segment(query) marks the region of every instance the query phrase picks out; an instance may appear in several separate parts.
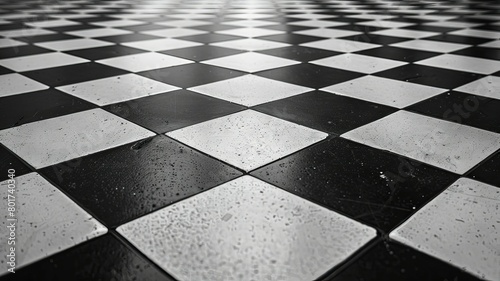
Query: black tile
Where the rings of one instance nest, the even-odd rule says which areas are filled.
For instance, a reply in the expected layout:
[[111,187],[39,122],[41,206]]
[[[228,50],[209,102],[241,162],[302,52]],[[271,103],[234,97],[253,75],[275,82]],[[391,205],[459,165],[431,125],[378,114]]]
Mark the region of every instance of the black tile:
[[355,31],[359,32],[368,33],[376,31],[384,30],[389,29],[379,26],[359,25],[358,25],[354,23],[352,24],[348,24],[340,26],[328,27],[330,29],[337,29],[342,30]]
[[454,52],[452,53],[454,54],[468,56],[487,59],[498,60],[500,61],[500,49],[493,48],[479,47],[472,47],[464,49]]
[[151,35],[135,33],[133,34],[117,35],[111,36],[99,37],[95,39],[111,42],[117,43],[121,43],[139,41],[146,40],[161,39],[164,37],[160,37]]
[[81,39],[81,37],[73,36],[65,34],[49,34],[47,35],[26,36],[24,36],[16,37],[15,40],[21,41],[29,43],[37,43],[49,41],[67,40],[72,39]]
[[402,61],[410,62],[414,62],[435,56],[441,55],[441,53],[425,51],[421,50],[417,50],[395,47],[386,46],[382,47],[366,50],[357,52],[355,53],[371,56]]
[[184,88],[193,87],[199,85],[215,82],[222,80],[233,78],[243,75],[245,73],[238,71],[223,68],[197,63],[190,64],[173,67],[162,68],[138,73],[143,76],[172,85]]
[[93,48],[89,48],[78,50],[68,51],[64,52],[66,53],[87,59],[92,60],[98,60],[102,59],[135,54],[148,52],[143,50],[142,50],[120,45],[114,45],[112,46],[108,46]]
[[96,26],[84,24],[80,24],[82,25],[77,25],[61,26],[57,27],[43,28],[45,29],[62,33],[64,32],[77,31],[96,28]]
[[52,68],[36,70],[25,72],[22,74],[28,77],[47,85],[54,87],[71,84],[103,78],[120,75],[128,73],[127,71],[93,62],[84,63],[71,65]]
[[13,71],[7,68],[0,66],[0,75],[6,74],[13,73]]
[[44,53],[53,52],[53,51],[43,48],[31,45],[21,45],[23,46],[19,46],[0,48],[0,58],[3,59],[11,58],[16,57],[32,55],[40,54]]
[[464,280],[471,281],[479,281],[481,280],[454,266],[399,243],[387,241],[380,241],[366,253],[347,267],[341,272],[333,277],[325,279],[329,281],[368,281],[391,280],[418,281],[424,280],[433,281],[460,281]]
[[219,31],[227,30],[231,29],[242,28],[241,26],[237,26],[226,24],[211,24],[209,25],[205,25],[189,27],[190,29],[194,29],[212,32]]
[[125,281],[142,280],[153,280],[174,281],[174,279],[168,276],[164,271],[160,269],[130,247],[125,245],[111,234],[106,235],[92,239],[82,244],[47,258],[21,269],[17,270],[15,274],[9,274],[3,280],[50,280],[55,281],[59,280],[63,281],[72,280],[79,281],[102,280],[121,280]]
[[258,51],[261,53],[281,57],[295,60],[299,61],[306,62],[328,57],[337,55],[342,53],[337,52],[300,46],[290,46],[286,47],[278,48],[268,50]]
[[396,111],[397,110],[389,107],[330,93],[319,91],[315,91],[268,103],[254,107],[254,109],[277,117],[283,119],[325,132],[332,134],[341,134],[381,118]]
[[144,31],[148,31],[161,29],[165,29],[165,26],[161,25],[153,24],[141,24],[143,25],[138,25],[126,26],[120,27],[120,29],[137,32]]
[[364,74],[343,70],[310,64],[306,63],[299,64],[256,73],[257,75],[268,78],[290,83],[314,88],[318,89],[327,86],[357,78],[366,74]]
[[50,118],[64,115],[94,108],[95,106],[87,102],[73,96],[61,92],[54,89],[50,89],[22,94],[9,96],[0,98],[0,130],[3,129],[17,126],[28,123]]
[[431,86],[447,89],[452,89],[483,77],[483,75],[445,69],[426,66],[413,64],[409,64],[384,71],[376,73],[374,75],[393,79]]
[[161,52],[160,53],[166,54],[179,57],[198,62],[211,59],[243,53],[244,51],[226,48],[208,45],[202,45],[204,46],[199,46],[169,50]]
[[259,39],[267,40],[272,41],[287,43],[296,45],[320,40],[324,40],[326,38],[321,37],[304,35],[289,33],[285,33],[287,34],[282,34],[266,36],[256,37]]
[[104,108],[113,113],[158,133],[164,133],[215,118],[227,115],[245,109],[245,107],[189,91],[185,90],[178,90],[171,92],[150,96],[108,106]]
[[240,172],[216,160],[202,154],[186,146],[180,144],[164,136],[160,136],[129,144],[45,168],[40,171],[78,202],[109,227],[115,227],[143,215],[223,183],[241,175]]
[[[364,33],[362,34],[339,38],[340,39],[352,40],[353,41],[368,43],[384,45],[387,45],[401,42],[405,41],[409,41],[411,39],[398,37],[379,35],[368,33]],[[374,49],[369,49],[372,50]]]
[[386,152],[340,138],[334,138],[311,147],[252,172],[253,175],[299,196],[306,198],[358,220],[378,228],[384,231],[389,231],[396,226],[455,181],[459,177],[451,173]]
[[427,40],[442,41],[442,42],[455,43],[473,45],[477,45],[485,43],[491,41],[491,39],[487,39],[474,37],[463,36],[447,34],[443,34],[435,36],[429,37],[424,38]]
[[496,186],[500,188],[500,152],[497,152],[494,156],[482,163],[471,171],[468,175],[468,177],[481,181],[488,184]]
[[231,40],[244,39],[245,37],[229,35],[224,34],[206,33],[207,34],[202,34],[187,36],[179,37],[175,39],[179,39],[191,41],[192,41],[206,44],[220,42],[227,41]]
[[417,26],[412,26],[401,28],[404,30],[408,30],[425,31],[442,33],[451,32],[457,30],[462,29],[464,28],[458,27],[455,28],[449,27],[432,26],[428,25],[415,25]]
[[451,91],[420,102],[407,108],[408,110],[449,121],[467,125],[495,132],[500,133],[500,100],[453,91]]
[[277,25],[262,26],[262,28],[273,30],[284,31],[288,32],[292,32],[306,30],[315,29],[315,27],[310,27],[294,25],[279,24]]
[[18,159],[16,155],[11,152],[0,144],[0,181],[11,179],[9,176],[9,170],[14,168],[14,181],[15,178],[31,172],[31,169],[20,160]]

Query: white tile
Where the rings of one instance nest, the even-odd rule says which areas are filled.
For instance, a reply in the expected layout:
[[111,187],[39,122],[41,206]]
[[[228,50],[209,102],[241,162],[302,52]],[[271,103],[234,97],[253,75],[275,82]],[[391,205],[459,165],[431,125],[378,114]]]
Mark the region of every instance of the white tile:
[[355,24],[357,25],[363,25],[376,27],[385,28],[400,28],[415,25],[415,23],[401,22],[394,21],[380,20],[376,20],[374,21],[359,22]]
[[438,35],[441,34],[436,32],[420,31],[413,30],[397,29],[386,29],[388,30],[383,30],[372,32],[371,33],[371,34],[380,35],[390,36],[415,39],[429,37]]
[[490,31],[479,30],[471,29],[461,29],[461,30],[450,32],[447,34],[455,35],[459,35],[466,36],[483,38],[490,39],[500,39],[500,32]]
[[349,40],[337,39],[328,39],[302,44],[299,45],[302,46],[309,47],[333,51],[342,52],[355,52],[375,48],[380,47],[380,45]]
[[108,27],[117,27],[130,26],[144,24],[144,22],[142,21],[130,20],[124,19],[122,20],[115,20],[107,21],[91,22],[88,24],[94,25]]
[[459,22],[461,21],[439,21],[437,22],[432,22],[422,23],[422,25],[429,26],[445,27],[454,28],[469,28],[477,26],[482,25],[481,23]]
[[275,68],[287,66],[301,63],[300,62],[268,55],[261,54],[252,52],[247,52],[245,53],[229,56],[204,61],[201,63],[208,64],[228,68],[250,72],[255,72]]
[[425,40],[410,40],[412,41],[398,42],[400,43],[391,44],[390,46],[405,48],[409,49],[422,50],[445,53],[452,52],[466,48],[470,47],[470,45],[461,44],[435,41]]
[[259,20],[237,20],[239,21],[235,21],[227,22],[228,25],[238,26],[249,27],[256,27],[270,25],[276,25],[276,22]]
[[255,37],[273,35],[282,34],[286,32],[281,31],[262,28],[254,27],[249,27],[247,28],[239,28],[220,31],[217,31],[216,33],[239,36],[248,37]]
[[168,133],[167,135],[194,148],[246,171],[252,170],[313,144],[326,138],[328,134],[251,110],[248,110],[201,123]]
[[289,25],[293,25],[311,27],[315,27],[319,28],[324,27],[331,27],[347,25],[349,23],[341,22],[330,21],[318,20],[306,20],[302,21],[290,22]]
[[363,33],[358,31],[343,30],[339,29],[323,28],[319,28],[317,29],[306,30],[294,32],[296,34],[321,37],[330,38],[344,37],[358,35]]
[[81,23],[73,21],[61,19],[57,20],[47,20],[32,22],[26,22],[25,25],[26,25],[38,28],[45,28],[56,27],[65,26],[80,25]]
[[188,89],[190,90],[214,97],[235,103],[247,106],[254,106],[259,104],[276,100],[300,94],[313,90],[312,88],[304,87],[253,75],[246,75],[195,87]]
[[138,41],[133,42],[121,43],[121,45],[151,51],[162,51],[181,48],[185,48],[203,45],[204,44],[189,41],[167,38],[169,39],[157,39]]
[[443,15],[416,15],[414,16],[406,16],[406,18],[415,19],[420,19],[430,21],[441,21],[452,20],[457,18],[457,16]]
[[73,39],[65,40],[53,41],[38,43],[34,43],[34,45],[53,50],[58,51],[66,51],[83,49],[90,48],[100,47],[114,45],[114,43],[107,42],[94,39],[86,39]]
[[331,15],[315,14],[307,13],[305,14],[296,14],[290,15],[287,17],[295,18],[308,19],[306,20],[314,19],[318,20],[319,19],[332,18],[336,17]]
[[406,62],[380,58],[355,54],[343,54],[335,56],[312,61],[310,63],[324,66],[347,70],[369,74],[381,71],[400,66],[407,64]]
[[149,53],[144,53],[129,55],[106,59],[96,61],[96,62],[114,67],[131,71],[136,72],[175,66],[192,63],[192,61],[168,55],[161,54],[157,53],[147,52]]
[[166,29],[161,29],[145,31],[140,32],[140,33],[150,35],[168,38],[172,37],[176,37],[189,36],[203,34],[207,33],[206,31],[202,31],[198,30],[183,28],[170,28]]
[[343,134],[342,137],[380,149],[386,150],[426,163],[460,174],[463,174],[500,148],[500,134],[495,133],[459,124],[404,111],[399,111],[393,114]]
[[[244,13],[240,14],[230,14],[225,17],[229,18],[246,19],[259,19],[270,18],[275,16],[273,13],[269,14],[255,14],[247,13]],[[248,12],[246,9],[245,12]]]
[[[16,199],[16,210],[15,214],[16,222],[16,270],[34,262],[106,233],[107,229],[75,203],[37,173],[30,173],[15,178]],[[3,237],[9,237],[9,231],[7,227],[11,222],[5,210],[0,233]],[[2,203],[2,209],[7,210],[7,191],[8,181],[2,181],[0,185],[4,191]],[[4,258],[8,253],[6,246],[0,248],[0,253]],[[7,267],[4,262],[0,274],[7,273]]]
[[499,188],[466,178],[461,178],[454,183],[390,234],[391,238],[425,253],[447,262],[485,280],[500,280],[500,256],[498,251],[500,232],[500,192]]
[[479,47],[497,48],[500,48],[500,40],[494,40],[496,41],[492,41],[479,45]]
[[[56,88],[59,90],[86,100],[98,105],[101,106],[138,98],[146,96],[158,94],[175,90],[179,88],[141,76],[134,74],[125,74],[127,75],[117,76],[62,86]],[[99,88],[99,92],[95,90]]]
[[22,37],[26,37],[42,35],[54,34],[56,32],[48,30],[36,28],[24,28],[20,29],[16,29],[3,31],[0,31],[0,36],[3,36],[9,38]]
[[293,281],[314,280],[344,260],[376,236],[376,231],[372,228],[296,196],[250,176],[244,176],[214,188],[208,191],[175,204],[118,227],[117,231],[153,261],[179,281],[210,280],[214,281],[237,280],[250,276],[255,280],[282,280]]
[[111,36],[129,34],[133,33],[133,32],[121,29],[111,28],[96,28],[94,29],[89,29],[74,31],[64,32],[67,34],[81,37],[85,37],[89,38],[98,37]]
[[364,76],[359,78],[337,84],[321,89],[322,90],[336,94],[386,105],[398,108],[402,108],[447,91],[447,89],[444,89],[395,80],[373,76]]
[[151,132],[101,109],[95,109],[30,123],[0,131],[0,142],[31,165],[38,169],[94,153],[155,135]]
[[457,88],[454,90],[477,95],[496,99],[500,99],[500,77],[494,76],[487,76]]
[[215,17],[216,16],[205,14],[206,15],[198,14],[169,14],[169,18],[190,19],[188,20],[210,19]]
[[464,56],[448,54],[438,56],[416,62],[414,63],[423,65],[455,70],[459,70],[469,72],[484,74],[491,74],[495,72],[500,71],[500,61]]
[[11,39],[5,38],[0,38],[0,48],[14,47],[19,46],[26,45],[26,43],[19,41]]
[[[398,17],[395,15],[390,15],[372,14],[363,14],[359,15],[349,15],[345,17],[352,18],[362,19],[373,20],[383,20],[392,19]],[[352,10],[355,12],[359,12],[359,10]]]
[[42,54],[26,56],[12,58],[0,60],[0,65],[11,69],[15,71],[27,71],[55,67],[75,64],[79,63],[88,62],[89,60],[84,59],[74,56],[62,53],[45,53],[47,54]]
[[184,19],[182,20],[174,20],[162,22],[155,22],[155,24],[160,25],[170,26],[175,27],[188,27],[206,25],[211,24],[211,22],[205,21],[196,20],[188,19]]
[[18,94],[35,91],[46,89],[50,88],[43,84],[17,73],[10,74],[0,75],[0,85],[2,85],[0,88],[0,97],[3,97]]
[[250,51],[256,51],[269,49],[285,47],[290,46],[289,44],[282,43],[250,38],[246,39],[241,39],[215,43],[210,44],[210,45],[228,48]]

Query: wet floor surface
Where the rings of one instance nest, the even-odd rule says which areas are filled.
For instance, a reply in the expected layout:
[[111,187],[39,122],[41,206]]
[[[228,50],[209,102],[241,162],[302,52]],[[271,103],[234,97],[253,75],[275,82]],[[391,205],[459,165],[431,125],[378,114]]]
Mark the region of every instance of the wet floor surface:
[[307,0],[189,1],[80,0],[76,1],[0,1],[0,181],[3,192],[2,211],[0,280],[95,280],[244,281],[365,280],[500,280],[500,111],[500,4],[495,1],[318,1]]

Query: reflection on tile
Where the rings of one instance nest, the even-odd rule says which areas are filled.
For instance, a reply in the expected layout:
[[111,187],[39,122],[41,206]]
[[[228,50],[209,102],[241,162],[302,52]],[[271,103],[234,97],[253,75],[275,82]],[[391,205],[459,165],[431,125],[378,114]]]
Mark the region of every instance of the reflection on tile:
[[375,230],[336,213],[297,197],[249,176],[245,176],[188,199],[119,227],[117,231],[161,267],[179,280],[241,280],[243,276],[247,277],[251,276],[258,280],[314,280],[343,261],[355,251],[375,237]]
[[469,47],[469,45],[443,42],[426,40],[413,40],[392,44],[390,46],[419,50],[423,50],[437,52],[446,53],[455,51]]
[[500,148],[500,134],[478,129],[464,125],[458,124],[404,111],[400,111],[393,114],[344,134],[341,136],[376,148],[386,150],[460,174],[465,173],[485,158]]
[[89,29],[73,31],[66,32],[66,34],[77,36],[90,38],[99,37],[110,36],[127,34],[131,34],[132,32],[121,29],[111,28],[97,28],[93,29]]
[[4,59],[0,60],[0,65],[11,69],[20,72],[60,66],[69,65],[86,62],[89,60],[83,59],[78,57],[57,52],[58,53],[50,53],[34,55]]
[[420,31],[405,29],[387,29],[389,30],[384,30],[372,32],[372,34],[391,36],[407,38],[415,39],[429,37],[437,35],[440,33],[424,31]]
[[[124,101],[175,90],[179,88],[147,78],[134,74],[127,74],[124,75],[106,78],[58,87],[56,88],[59,90],[78,97],[96,104],[100,106]],[[99,88],[99,91],[94,90]]]
[[450,263],[486,280],[498,280],[500,276],[500,255],[498,255],[498,237],[500,237],[500,223],[498,219],[500,215],[499,203],[500,199],[500,190],[496,187],[465,178],[461,178],[429,203],[408,220],[391,233],[391,238]]
[[459,70],[468,72],[484,74],[491,74],[500,70],[500,61],[485,59],[456,55],[447,54],[443,55],[416,62],[418,64],[442,68],[455,70]]
[[211,43],[210,45],[241,50],[250,51],[255,51],[262,50],[271,49],[289,46],[289,44],[281,43],[257,39],[250,38],[246,39],[241,39],[215,43]]
[[203,45],[202,44],[183,40],[167,38],[168,39],[159,39],[145,40],[134,42],[121,43],[121,45],[151,51],[162,51],[174,49],[184,48]]
[[500,37],[500,32],[487,31],[474,29],[461,29],[463,30],[454,31],[449,33],[449,34],[456,35],[466,36],[483,38],[492,39],[499,39]]
[[398,61],[355,54],[344,54],[336,56],[330,57],[310,62],[310,63],[324,66],[347,70],[369,74],[385,70],[407,64],[407,63]]
[[134,72],[137,72],[160,68],[169,67],[191,63],[192,61],[167,55],[150,52],[146,53],[143,53],[100,60],[96,61],[99,63]]
[[287,83],[252,75],[245,75],[243,76],[212,83],[195,87],[188,89],[190,90],[214,97],[239,104],[246,106],[252,106],[263,103],[296,95],[312,90],[311,88],[304,87]]
[[0,97],[3,97],[28,92],[36,91],[45,89],[50,88],[45,85],[24,76],[16,73],[9,74],[0,75],[0,85],[3,85],[0,89]]
[[[88,240],[106,233],[107,229],[56,188],[36,173],[30,173],[22,176],[16,177],[15,192],[16,211],[15,216],[17,226],[15,231],[16,251],[16,270],[19,268]],[[12,218],[5,212],[0,233],[4,237],[9,237],[8,225],[13,223],[7,220]],[[1,268],[0,274],[7,273],[6,259],[0,259]],[[4,193],[2,203],[3,209],[7,211],[7,192]],[[6,247],[1,247],[0,253],[4,258],[9,253]],[[9,181],[2,181],[0,185],[6,192]]]
[[446,91],[446,89],[439,88],[422,85],[374,76],[365,76],[342,83],[337,84],[321,89],[338,95],[342,95],[399,108],[403,108],[410,105],[425,99],[429,98]]
[[80,23],[73,21],[61,19],[57,20],[48,20],[38,21],[26,22],[25,24],[29,26],[40,28],[47,28],[65,26],[69,26],[76,25],[80,24]]
[[275,68],[296,64],[299,64],[300,62],[262,54],[251,52],[245,52],[247,53],[238,54],[231,56],[227,56],[210,60],[204,61],[202,63],[249,72],[255,72]]
[[266,36],[271,35],[282,34],[285,32],[275,30],[260,28],[248,27],[250,28],[239,28],[220,31],[215,32],[217,33],[229,35],[242,36],[251,38],[253,37]]
[[114,45],[111,43],[99,40],[91,39],[68,39],[70,40],[51,41],[49,42],[35,43],[35,45],[45,48],[57,51],[66,51],[82,49],[107,46]]
[[339,39],[328,39],[302,44],[300,46],[322,49],[330,51],[345,52],[356,52],[369,49],[375,48],[381,46],[374,44],[361,42],[349,40]]
[[494,76],[487,76],[457,88],[455,89],[458,91],[491,98],[500,99],[500,77]]
[[86,155],[126,143],[153,136],[153,133],[114,115],[106,112],[101,109],[94,109],[77,113],[31,123],[0,131],[0,142],[16,154],[24,159],[35,168],[40,168]]
[[327,137],[327,134],[267,115],[250,110],[244,111],[167,133],[167,135],[216,158],[247,171],[252,170],[322,140]]
[[189,36],[203,34],[207,33],[208,32],[193,29],[179,28],[169,28],[167,29],[161,29],[145,31],[141,31],[142,34],[144,34],[162,37],[168,38],[185,36]]

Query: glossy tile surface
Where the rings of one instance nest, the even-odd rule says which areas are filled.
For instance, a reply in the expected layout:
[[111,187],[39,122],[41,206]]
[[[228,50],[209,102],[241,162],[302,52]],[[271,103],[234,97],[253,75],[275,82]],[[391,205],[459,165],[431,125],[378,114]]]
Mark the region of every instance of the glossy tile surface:
[[497,280],[500,276],[500,270],[496,265],[500,263],[500,257],[497,251],[500,224],[497,219],[500,215],[499,209],[500,191],[497,187],[488,185],[469,179],[461,178],[423,208],[414,216],[404,223],[391,233],[391,238],[450,263],[486,280]]
[[226,116],[168,133],[166,135],[212,156],[222,160],[243,170],[249,171],[320,141],[327,137],[325,133],[250,110],[241,112]]
[[145,53],[117,57],[113,58],[105,59],[97,61],[99,63],[134,72],[137,72],[166,67],[171,67],[191,63],[193,62],[185,59],[184,59],[161,54],[151,52]]
[[11,73],[13,74],[8,74],[0,75],[0,83],[2,84],[2,88],[0,90],[0,97],[2,97],[29,92],[46,89],[49,87],[47,86],[24,76],[16,73]]
[[322,59],[310,62],[310,63],[324,66],[364,73],[369,74],[385,70],[406,64],[402,62],[391,60],[360,55],[354,54],[345,54],[332,57]]
[[485,158],[500,148],[500,134],[482,130],[467,126],[424,116],[404,111],[400,111],[381,119],[343,134],[342,137],[377,148],[387,150],[460,174],[465,173]]
[[[376,234],[375,230],[345,217],[316,205],[249,176],[245,176],[146,216],[119,227],[118,231],[162,268],[180,280],[244,280],[249,275],[261,279],[314,280],[349,256],[360,246],[374,238]],[[196,210],[203,207],[203,217],[187,210]],[[228,239],[218,239],[222,236]]]
[[201,63],[207,64],[249,72],[256,72],[264,70],[286,66],[295,64],[299,64],[300,62],[256,53],[252,52],[247,52],[247,53],[232,55],[234,56],[226,56],[222,58],[218,58],[210,60],[204,61]]
[[[15,179],[17,208],[14,217],[5,213],[0,234],[9,238],[11,230],[6,226],[17,225],[15,239],[16,243],[11,245],[17,250],[17,267],[20,268],[48,256],[61,251],[88,240],[106,233],[107,229],[55,187],[48,182],[37,173],[30,173],[19,177]],[[2,269],[0,274],[8,274],[6,261],[1,259]],[[8,210],[7,191],[2,200],[3,209]],[[0,253],[4,256],[10,254],[7,247],[2,247]],[[10,182],[7,180],[0,183],[5,190]],[[18,219],[13,221],[8,219]]]
[[48,54],[43,54],[28,56],[23,56],[18,58],[14,58],[4,59],[0,60],[0,65],[11,69],[17,71],[24,71],[35,70],[44,68],[61,66],[87,62],[88,60],[73,56],[62,53],[50,53]]

